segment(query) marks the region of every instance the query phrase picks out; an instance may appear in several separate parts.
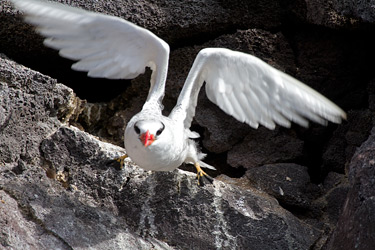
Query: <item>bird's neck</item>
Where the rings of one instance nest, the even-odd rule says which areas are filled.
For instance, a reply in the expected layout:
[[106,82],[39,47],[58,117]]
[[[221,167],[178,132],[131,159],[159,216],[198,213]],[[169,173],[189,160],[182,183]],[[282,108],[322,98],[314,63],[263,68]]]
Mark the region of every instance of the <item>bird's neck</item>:
[[147,111],[153,113],[161,113],[164,107],[161,102],[161,100],[151,100],[149,101],[145,101],[147,102],[143,105],[142,112]]

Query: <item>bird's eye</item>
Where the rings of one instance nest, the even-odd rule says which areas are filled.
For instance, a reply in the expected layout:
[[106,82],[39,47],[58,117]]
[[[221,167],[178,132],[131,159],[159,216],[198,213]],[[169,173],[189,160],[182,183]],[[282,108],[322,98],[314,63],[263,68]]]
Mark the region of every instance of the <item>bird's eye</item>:
[[138,126],[136,125],[135,124],[134,129],[137,134],[140,134],[140,130]]
[[163,124],[163,127],[159,129],[156,133],[157,136],[159,136],[163,131],[165,127],[163,123],[162,126]]

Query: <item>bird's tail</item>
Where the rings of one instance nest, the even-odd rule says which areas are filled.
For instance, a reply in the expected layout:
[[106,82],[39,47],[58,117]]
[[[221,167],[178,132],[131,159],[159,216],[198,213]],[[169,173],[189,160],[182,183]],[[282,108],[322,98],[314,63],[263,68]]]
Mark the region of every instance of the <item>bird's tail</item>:
[[216,170],[216,168],[210,165],[203,162],[204,161],[199,161],[199,163],[201,167],[213,170]]

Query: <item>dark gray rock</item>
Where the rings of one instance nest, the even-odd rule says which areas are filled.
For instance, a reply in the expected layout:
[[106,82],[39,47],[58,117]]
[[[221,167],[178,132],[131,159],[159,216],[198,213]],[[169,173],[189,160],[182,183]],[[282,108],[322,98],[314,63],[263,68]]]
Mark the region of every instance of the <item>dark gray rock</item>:
[[353,16],[346,15],[339,10],[335,3],[339,1],[327,1],[319,0],[317,1],[303,1],[305,5],[306,10],[304,18],[309,22],[315,24],[322,25],[334,28],[351,28],[358,25],[359,20],[352,17]]
[[203,137],[203,146],[211,152],[218,153],[222,153],[227,151],[231,149],[234,145],[242,140],[244,136],[248,134],[251,129],[247,124],[242,123],[231,117],[229,117],[219,108],[205,97],[205,93],[200,92],[199,101],[199,110],[196,112],[195,121],[201,126],[206,129],[202,135]]
[[366,142],[362,144],[353,157],[349,167],[349,175],[350,189],[337,225],[335,230],[327,246],[327,249],[375,249],[375,184],[375,129],[373,129],[371,135]]
[[346,175],[337,173],[338,172],[329,172],[324,180],[323,184],[323,188],[326,190],[329,190],[341,184],[342,183],[347,179]]
[[[2,56],[0,59],[0,84],[1,88],[0,109],[2,111],[0,115],[0,143],[1,152],[6,157],[2,158],[2,163],[9,163],[9,164],[23,160],[30,162],[36,159],[39,154],[38,146],[42,137],[46,134],[50,133],[56,128],[58,121],[46,118],[51,115],[57,116],[59,112],[59,106],[69,103],[69,96],[62,96],[65,86],[56,84],[56,80],[52,79],[37,72],[31,71],[24,67],[18,65]],[[24,134],[30,134],[30,137],[25,137]]]
[[40,225],[32,221],[19,209],[17,201],[1,189],[0,191],[0,210],[1,214],[0,219],[0,227],[4,230],[1,230],[0,245],[3,249],[69,249],[71,248],[52,234],[45,233],[45,229]]
[[371,23],[374,24],[375,20],[374,3],[373,1],[355,0],[357,1],[351,0],[346,0],[342,1],[334,0],[333,3],[333,7],[341,14],[347,17],[348,18],[356,19],[367,23]]
[[[117,213],[119,217],[124,219],[131,230],[145,237],[161,239],[170,245],[180,249],[192,248],[197,249],[213,249],[218,248],[227,249],[242,248],[246,246],[256,249],[267,249],[304,248],[312,244],[320,234],[319,231],[304,224],[280,207],[275,200],[253,190],[242,190],[237,187],[216,180],[213,185],[201,188],[196,185],[195,174],[188,173],[178,170],[171,172],[146,172],[131,166],[125,166],[124,171],[119,171],[106,165],[114,155],[109,154],[103,147],[103,145],[86,134],[66,128],[62,128],[49,138],[43,141],[41,148],[46,160],[52,165],[69,175],[69,185],[73,185],[79,191],[94,198],[97,207],[105,207]],[[107,223],[100,221],[94,217],[93,219],[107,227]],[[98,149],[98,145],[102,147],[102,152]]]
[[331,189],[328,193],[325,198],[326,202],[326,204],[324,207],[326,210],[327,217],[332,229],[335,227],[340,215],[341,215],[343,208],[343,204],[345,204],[345,202],[348,192],[350,189],[350,187],[347,182],[343,182],[343,183]]
[[328,1],[322,0],[318,0],[314,1],[288,1],[283,3],[285,12],[290,15],[287,17],[291,19],[297,18],[301,21],[316,25],[324,26],[335,29],[341,29],[352,30],[357,29],[370,30],[374,23],[374,18],[373,3],[372,1],[338,0],[332,0]]
[[[335,172],[330,172],[325,179],[322,185],[318,185],[320,189],[320,193],[318,198],[312,201],[310,209],[312,213],[314,213],[315,222],[312,223],[317,227],[328,232],[332,232],[335,228],[339,217],[342,211],[343,205],[350,187],[346,176]],[[321,246],[324,244],[328,237],[329,233],[324,236]],[[323,220],[326,223],[322,223]]]
[[371,79],[367,87],[368,94],[368,98],[369,108],[370,110],[375,111],[375,79]]
[[263,127],[256,130],[253,130],[246,136],[242,142],[234,146],[228,153],[228,163],[233,167],[237,167],[241,166],[247,169],[254,167],[272,163],[285,162],[292,161],[302,156],[304,142],[296,137],[292,130],[278,129],[271,131]]
[[344,168],[348,166],[347,162],[349,162],[356,149],[369,137],[370,131],[373,126],[374,120],[374,112],[370,110],[360,110],[358,111],[352,111],[348,112],[348,117],[352,122],[343,125],[337,128],[334,132],[334,136],[330,140],[322,156],[324,165],[324,171],[328,172],[333,171],[340,173],[345,173],[348,169]]
[[[149,241],[143,239],[131,232],[126,230],[126,224],[113,213],[93,208],[93,199],[88,199],[86,194],[81,195],[80,199],[76,198],[72,192],[67,192],[66,187],[75,190],[74,184],[68,185],[70,176],[65,168],[58,168],[59,164],[50,161],[42,156],[41,143],[50,135],[55,133],[62,124],[57,118],[68,120],[74,113],[77,101],[71,89],[61,84],[57,84],[55,80],[19,65],[1,55],[0,62],[1,129],[0,136],[1,145],[0,156],[0,184],[1,196],[0,207],[2,211],[0,218],[1,237],[0,244],[6,249],[18,249],[23,246],[38,249],[49,249],[53,248],[70,249],[77,247],[94,247],[98,249],[117,249],[121,247],[125,249],[148,249],[152,248],[163,249],[168,248],[166,244],[153,239]],[[85,162],[84,156],[92,155],[93,151],[81,156],[76,155],[77,151],[70,152],[76,156],[75,160],[80,159]],[[90,216],[102,219],[103,223],[90,219]],[[116,148],[111,150],[118,154],[124,149]],[[95,152],[102,152],[100,147],[96,144]],[[67,162],[59,155],[59,163]],[[122,232],[112,236],[117,229]],[[103,159],[109,158],[104,155]],[[110,148],[116,146],[106,146]]]
[[245,176],[259,189],[262,190],[276,198],[279,202],[285,206],[303,208],[308,209],[312,200],[319,196],[319,188],[312,184],[306,167],[300,165],[289,163],[282,163],[278,164],[265,165],[248,169]]
[[[73,113],[74,96],[69,89],[49,78],[19,65],[3,57],[0,63],[1,94],[12,98],[4,98],[1,106],[3,111],[1,141],[10,149],[0,151],[0,159],[6,159],[0,173],[1,206],[15,209],[15,213],[0,213],[0,231],[2,247],[11,249],[16,246],[29,245],[41,249],[55,248],[68,249],[151,249],[184,249],[188,248],[201,249],[229,249],[249,247],[253,249],[283,249],[287,248],[302,249],[311,248],[322,232],[302,222],[280,206],[276,200],[255,189],[243,189],[237,186],[219,181],[202,188],[196,185],[195,174],[178,170],[171,172],[161,172],[155,173],[144,171],[128,161],[122,171],[113,159],[125,152],[122,148],[98,140],[89,134],[72,127],[65,126],[56,118],[65,119]],[[11,221],[11,227],[3,226]],[[12,118],[7,118],[9,113],[13,113]],[[45,235],[42,237],[32,238],[37,235]]]

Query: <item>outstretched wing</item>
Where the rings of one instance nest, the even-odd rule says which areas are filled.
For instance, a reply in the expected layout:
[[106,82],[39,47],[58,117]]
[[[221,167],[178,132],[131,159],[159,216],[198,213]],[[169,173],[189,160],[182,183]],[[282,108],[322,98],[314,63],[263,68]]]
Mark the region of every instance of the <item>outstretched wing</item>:
[[206,93],[208,98],[228,114],[256,129],[260,124],[270,129],[274,129],[276,124],[286,127],[290,127],[292,121],[304,127],[308,127],[308,119],[321,124],[325,124],[329,121],[337,123],[346,118],[345,112],[336,105],[314,90],[290,76],[274,68],[258,58],[247,54],[220,48],[207,48],[199,52],[190,71],[176,105],[171,114],[175,119],[183,119],[185,127],[189,128],[194,117],[198,94],[203,82],[206,82]]
[[151,97],[157,99],[162,98],[164,91],[165,81],[167,73],[169,53],[169,47],[166,43],[151,32],[134,24],[117,17],[91,12],[51,2],[28,0],[11,0],[17,8],[23,11],[26,15],[25,21],[37,26],[37,31],[42,35],[46,37],[44,44],[49,47],[58,50],[60,55],[69,59],[79,61],[72,65],[72,69],[79,71],[87,71],[89,77],[100,77],[112,79],[131,79],[136,77],[145,71],[145,67],[150,67],[153,71],[148,101]]

